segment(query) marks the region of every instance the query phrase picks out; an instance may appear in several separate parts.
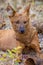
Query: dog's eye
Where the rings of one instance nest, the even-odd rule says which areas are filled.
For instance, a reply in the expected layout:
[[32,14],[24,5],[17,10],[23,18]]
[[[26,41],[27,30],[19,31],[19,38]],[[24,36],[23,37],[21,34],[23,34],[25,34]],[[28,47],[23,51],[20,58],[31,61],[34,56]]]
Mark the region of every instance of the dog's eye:
[[24,21],[24,24],[26,24],[26,21]]
[[19,24],[19,21],[16,21],[16,24]]

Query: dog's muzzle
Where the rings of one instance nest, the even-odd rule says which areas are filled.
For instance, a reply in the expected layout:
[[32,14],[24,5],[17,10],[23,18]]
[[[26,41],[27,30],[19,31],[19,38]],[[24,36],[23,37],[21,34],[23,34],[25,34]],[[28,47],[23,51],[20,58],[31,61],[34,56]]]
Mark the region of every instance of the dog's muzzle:
[[19,31],[22,35],[25,31],[24,27],[20,27]]

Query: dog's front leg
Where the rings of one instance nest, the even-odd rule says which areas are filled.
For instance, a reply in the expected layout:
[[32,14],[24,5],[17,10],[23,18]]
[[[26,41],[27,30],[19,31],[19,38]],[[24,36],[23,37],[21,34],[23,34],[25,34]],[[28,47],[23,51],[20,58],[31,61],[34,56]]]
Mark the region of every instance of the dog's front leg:
[[35,34],[32,40],[31,45],[32,48],[36,50],[35,51],[39,54],[40,53],[40,49],[38,37],[37,32],[35,32]]

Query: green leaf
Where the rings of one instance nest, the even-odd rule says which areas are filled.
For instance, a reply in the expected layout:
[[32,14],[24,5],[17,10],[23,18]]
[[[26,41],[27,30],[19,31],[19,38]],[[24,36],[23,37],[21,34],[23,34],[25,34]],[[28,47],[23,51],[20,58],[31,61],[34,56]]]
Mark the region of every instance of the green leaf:
[[6,56],[7,58],[7,54],[6,54],[1,55],[5,58]]
[[19,63],[17,62],[15,62],[15,65],[19,65]]
[[8,50],[7,50],[10,58],[14,58],[14,56],[12,52],[13,51]]
[[2,56],[2,58],[0,58],[0,61],[4,61],[5,60]]

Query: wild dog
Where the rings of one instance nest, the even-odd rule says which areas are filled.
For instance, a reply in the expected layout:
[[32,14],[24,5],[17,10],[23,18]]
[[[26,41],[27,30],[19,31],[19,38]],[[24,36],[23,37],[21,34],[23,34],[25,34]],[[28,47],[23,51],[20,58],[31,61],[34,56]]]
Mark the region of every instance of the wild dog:
[[[35,49],[36,52],[39,53],[40,52],[40,46],[39,45],[38,35],[37,35],[37,32],[36,29],[30,24],[30,20],[29,20],[30,18],[29,18],[29,10],[30,10],[30,6],[28,7],[25,10],[23,10],[23,12],[19,13],[14,11],[13,16],[9,16],[10,19],[15,33],[13,36],[13,31],[12,30],[10,31],[9,30],[8,31],[6,30],[6,31],[0,31],[1,36],[0,36],[0,48],[6,49],[9,48],[10,49],[12,49],[15,46],[15,43],[14,43],[15,41],[14,40],[16,39],[16,41],[19,41],[19,43],[21,44],[22,42],[25,47],[25,50],[27,46],[29,48]],[[3,44],[7,46],[3,46]],[[12,34],[12,36],[10,37],[11,34]],[[17,36],[15,37],[15,35]],[[14,39],[14,37],[16,38]],[[4,32],[4,33],[3,33]],[[11,32],[11,33],[10,32]],[[6,34],[5,34],[6,33]],[[5,34],[5,35],[4,34]],[[3,40],[3,41],[2,41]],[[9,42],[8,41],[9,41]],[[11,44],[11,45],[10,45]],[[26,50],[27,51],[27,50]]]
[[[30,20],[30,16],[29,18],[30,12],[29,14],[30,8],[30,6],[28,6],[25,8],[24,9],[21,13],[20,11],[18,12],[15,11],[14,14],[15,12],[14,16],[10,17],[9,17],[11,21],[13,29],[14,29],[16,37],[16,41],[17,40],[23,43],[25,47],[25,48],[24,50],[23,48],[23,53],[25,49],[25,51],[25,52],[31,48],[33,49],[38,53],[40,53],[40,48],[39,44],[38,35],[36,29],[31,25]],[[26,49],[27,49],[27,50],[26,51]]]

